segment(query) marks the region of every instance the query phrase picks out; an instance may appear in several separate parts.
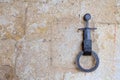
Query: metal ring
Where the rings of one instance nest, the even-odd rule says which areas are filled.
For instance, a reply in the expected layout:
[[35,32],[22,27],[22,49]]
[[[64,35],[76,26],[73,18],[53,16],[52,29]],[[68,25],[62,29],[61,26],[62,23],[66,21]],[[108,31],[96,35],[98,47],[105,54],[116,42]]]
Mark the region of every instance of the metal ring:
[[97,68],[99,64],[99,59],[97,55],[93,50],[92,53],[93,58],[94,57],[96,61],[95,66],[89,69],[85,69],[81,66],[79,62],[80,58],[83,54],[83,51],[79,52],[79,53],[77,57],[77,65],[79,69],[80,70],[84,72],[91,72],[97,69]]

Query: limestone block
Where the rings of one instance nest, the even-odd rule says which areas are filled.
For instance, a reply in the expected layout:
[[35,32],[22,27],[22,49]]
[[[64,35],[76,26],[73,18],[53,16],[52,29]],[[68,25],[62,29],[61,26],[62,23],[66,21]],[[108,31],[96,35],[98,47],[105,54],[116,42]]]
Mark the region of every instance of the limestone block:
[[16,41],[12,40],[0,40],[0,64],[3,65],[7,65],[14,66],[15,60],[14,62],[15,54],[15,47]]
[[54,22],[54,17],[46,13],[47,9],[44,5],[43,7],[44,4],[37,2],[33,3],[32,4],[30,3],[28,4],[27,17],[26,28],[26,32],[25,39],[28,40],[39,39],[43,38],[47,40],[50,40],[51,34],[51,27],[53,26],[51,26]]
[[22,38],[24,36],[25,30],[24,31],[25,25],[25,13],[26,5],[21,2],[16,2],[11,4],[9,3],[1,3],[0,6],[0,39],[11,39],[18,40]]
[[[15,0],[1,0],[0,3],[0,80],[97,80],[119,80],[120,70],[120,60],[119,56],[120,50],[120,36],[119,38],[120,30],[120,25],[118,26],[120,20],[119,17],[120,10],[119,7],[119,0],[62,0],[19,0],[21,1]],[[97,30],[91,32],[93,43],[93,50],[97,53],[100,60],[100,64],[97,70],[93,72],[89,73],[85,73],[80,71],[76,68],[76,64],[75,60],[78,53],[82,50],[81,46],[83,38],[82,35],[82,31],[78,31],[78,28],[84,27],[83,16],[85,13],[89,13],[92,15],[92,19],[90,22],[90,27],[97,27]],[[94,61],[92,57],[82,56],[81,60],[81,65],[87,68],[91,67]]]
[[116,0],[117,7],[118,6],[120,6],[120,0]]
[[[40,1],[32,0],[24,0],[24,2],[30,2],[41,3],[38,5],[42,7],[38,9],[39,11],[39,13],[44,12],[51,14],[54,14],[55,17],[59,18],[63,16],[70,16],[68,17],[72,16],[78,18],[79,18],[80,15],[82,21],[82,16],[86,13],[91,13],[92,15],[93,17],[94,15],[94,22],[107,23],[116,23],[116,19],[115,16],[117,12],[116,4],[116,0],[96,0],[98,1],[92,0],[80,0],[82,1],[78,0],[38,0]],[[38,7],[37,5],[36,9]]]
[[0,66],[0,80],[19,80],[16,75],[15,72],[14,68],[10,67],[12,66],[7,65],[4,65]]
[[0,0],[0,3],[9,3],[13,2],[13,0]]
[[[43,1],[41,0],[37,2],[36,1],[36,0],[33,0],[31,1],[34,2],[34,1],[36,2],[35,3],[40,4],[35,8],[39,7],[38,9],[39,13],[44,12],[48,13],[49,14],[54,14],[55,17],[59,19],[60,17],[64,17],[66,18],[67,16],[72,17],[70,16],[77,18],[78,20],[80,15],[82,21],[82,16],[86,13],[91,13],[92,15],[93,17],[94,15],[94,22],[107,23],[116,23],[115,13],[117,12],[116,4],[116,0],[105,0],[107,1],[100,0],[94,1],[96,0],[80,0],[82,1],[78,0],[63,0],[65,1],[61,0],[45,0]],[[28,2],[30,1],[25,0]],[[34,5],[35,7],[35,4]]]
[[52,39],[53,43],[52,42],[53,46],[52,50],[53,52],[52,51],[53,59],[53,66],[57,67],[61,67],[74,68],[75,66],[75,61],[74,61],[77,54],[81,48],[80,46],[81,44],[82,36],[82,32],[79,31],[78,33],[78,29],[79,27],[73,23],[73,26],[72,23],[70,24],[66,24],[71,22],[65,22],[64,23],[65,25],[61,24],[63,23],[58,23],[58,25],[54,26],[53,29],[54,33],[53,31],[53,35]]
[[38,40],[26,41],[22,41],[17,44],[18,48],[17,52],[15,53],[19,55],[18,56],[16,60],[16,72],[20,80],[48,80],[49,76],[50,58],[50,46],[48,41],[44,41],[44,39],[40,39]]
[[[115,14],[117,10],[115,6],[116,6],[116,0],[107,0],[103,1],[99,0],[98,1],[92,0],[87,1],[85,0],[75,0],[77,1],[71,0],[49,0],[41,1],[41,0],[37,2],[41,3],[41,8],[38,9],[40,10],[44,10],[42,11],[40,11],[40,13],[44,11],[44,12],[51,14],[57,18],[64,17],[65,19],[67,15],[72,16],[78,19],[79,21],[79,17],[80,17],[82,21],[82,16],[86,13],[91,13],[94,18],[94,22],[105,23],[116,23]],[[30,0],[26,1],[29,2],[29,1]]]
[[[70,44],[73,46],[71,48],[67,48],[66,46],[65,51],[61,50],[55,48],[53,49],[57,51],[53,53],[56,53],[54,58],[53,59],[53,65],[57,66],[55,72],[54,71],[54,76],[58,76],[57,80],[62,80],[60,79],[69,80],[80,80],[78,79],[86,80],[90,80],[88,79],[95,80],[97,78],[99,80],[108,80],[106,79],[112,80],[116,79],[119,80],[119,71],[117,71],[115,67],[116,61],[115,63],[116,54],[115,56],[116,50],[116,43],[115,45],[116,41],[116,25],[112,24],[111,25],[105,24],[95,24],[95,25],[97,28],[97,30],[96,30],[92,33],[93,37],[92,35],[93,41],[93,50],[95,50],[97,52],[100,59],[100,64],[97,70],[91,73],[85,73],[77,71],[76,70],[75,72],[76,68],[69,68],[72,66],[76,66],[71,63],[71,62],[69,58],[71,58],[71,60],[74,60],[73,55],[77,55],[74,53],[72,56],[68,54],[67,58],[66,56],[64,55],[68,53],[67,50],[70,51],[70,49],[73,49],[74,45],[79,45],[74,43],[78,40],[79,40],[79,38],[75,41],[72,42],[72,43],[69,43],[70,46]],[[58,44],[60,45],[54,47],[58,47],[64,43],[68,42],[68,40],[73,38],[70,38],[68,39],[63,36],[66,35],[67,31],[64,30],[66,29],[62,29],[59,32],[59,40],[54,40],[54,41],[56,45]],[[80,63],[84,64],[89,59],[89,62],[86,63],[87,66],[84,65],[85,68],[89,67],[90,60],[91,58],[85,58],[85,56],[82,60],[81,58],[82,62]],[[58,57],[56,57],[59,54],[64,56]],[[61,32],[61,34],[63,34],[64,35],[60,36],[60,33]],[[74,40],[75,38],[76,39],[75,35],[74,34]],[[73,34],[70,36],[68,37],[71,37]],[[69,32],[70,35],[70,31],[72,33],[70,30]],[[79,35],[81,36],[80,33]],[[79,43],[81,40],[78,42]],[[94,47],[99,47],[97,48]],[[112,47],[113,49],[110,48]],[[115,76],[116,73],[116,78]],[[70,27],[68,28],[70,29]],[[64,40],[65,38],[66,40]],[[69,64],[70,62],[71,64]],[[89,65],[87,65],[88,63]],[[58,65],[55,65],[56,64]],[[57,71],[59,72],[56,72]]]
[[[93,45],[93,49],[98,55],[100,59],[100,64],[97,70],[91,73],[94,73],[92,74],[86,74],[86,76],[82,73],[77,71],[76,66],[76,65],[72,63],[75,61],[75,57],[81,49],[80,47],[82,36],[80,33],[75,32],[77,28],[72,26],[68,26],[65,30],[64,26],[60,27],[59,28],[59,24],[56,28],[58,28],[58,30],[54,31],[53,50],[53,64],[52,64],[54,67],[62,70],[65,69],[66,71],[67,72],[63,73],[64,77],[64,80],[76,80],[80,79],[85,80],[89,79],[93,80],[97,77],[98,79],[98,80],[105,79],[111,79],[111,80],[115,78],[113,75],[115,75],[115,65],[116,49],[112,49],[115,48],[116,44],[115,45],[116,39],[116,25],[112,24],[95,24],[95,28],[96,26],[97,28],[98,29],[93,32],[92,33]],[[92,63],[92,62],[89,61],[93,59],[89,57],[83,57],[81,60],[81,64],[86,68],[87,68],[91,67]],[[97,74],[101,72],[103,74]],[[84,64],[86,63],[87,65]],[[99,78],[98,77],[96,76],[99,76]],[[112,61],[112,65],[111,63]],[[55,74],[56,76],[56,73]]]
[[116,0],[96,0],[98,1],[94,0],[84,0],[82,1],[81,2],[81,9],[80,13],[81,17],[86,13],[91,13],[91,16],[92,14],[94,21],[93,19],[94,22],[105,23],[116,23],[116,21],[115,14],[117,10],[115,6],[116,6]]
[[120,42],[120,35],[119,37],[120,31],[120,25],[118,25],[116,29],[116,34],[117,32],[116,37],[116,44],[117,50],[116,48],[117,52],[117,57],[116,55],[117,58],[116,59],[120,60],[119,56],[118,56],[120,52],[120,48],[119,50],[120,44],[119,46]]
[[64,77],[65,71],[61,69],[62,70],[59,70],[55,68],[54,67],[54,71],[53,69],[50,75],[50,77],[51,79],[49,80],[64,80]]
[[115,76],[116,80],[119,80],[120,78],[119,74],[120,75],[119,71],[120,73],[120,56],[119,58],[120,54],[120,35],[119,37],[120,33],[120,25],[118,25],[116,29],[116,31],[117,29],[116,34],[117,32],[116,37],[117,35],[116,40],[116,51],[115,64],[116,70],[115,68],[116,73],[115,71]]
[[117,7],[116,19],[117,23],[120,24],[120,6]]
[[[114,24],[109,24],[111,25],[107,24],[97,24],[95,25],[97,28],[97,30],[95,30],[95,36],[97,37],[95,37],[97,40],[97,42],[99,50],[99,56],[103,57],[102,58],[101,60],[103,60],[105,62],[109,61],[113,61],[114,63],[115,54],[113,53],[116,53],[116,49],[110,49],[113,47],[115,48],[116,46],[116,27],[118,27]],[[105,57],[106,56],[108,57]]]

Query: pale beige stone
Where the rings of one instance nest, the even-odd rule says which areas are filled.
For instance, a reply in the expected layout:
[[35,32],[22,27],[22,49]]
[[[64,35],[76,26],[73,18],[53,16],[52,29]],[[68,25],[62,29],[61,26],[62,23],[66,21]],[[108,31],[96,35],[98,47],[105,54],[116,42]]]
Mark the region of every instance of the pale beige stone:
[[[0,5],[0,80],[97,80],[120,80],[120,60],[119,56],[120,50],[120,40],[119,33],[120,35],[119,15],[120,11],[119,6],[119,0],[1,0]],[[78,31],[78,28],[84,27],[83,15],[86,13],[90,13],[92,15],[92,19],[90,22],[90,27],[97,27],[97,30],[91,32],[93,43],[93,49],[98,55],[100,59],[100,64],[97,70],[93,72],[89,73],[85,73],[78,70],[76,66],[75,60],[77,55],[81,50],[81,44],[83,39],[82,36],[82,31]],[[88,57],[82,56],[80,61],[81,65],[86,68],[90,68],[94,61],[92,57]]]
[[[93,72],[95,74],[86,75],[88,77],[83,77],[84,75],[81,75],[85,73],[78,73],[74,70],[76,70],[76,68],[75,64],[73,64],[75,60],[75,57],[81,49],[80,46],[82,37],[79,36],[83,36],[81,34],[77,33],[77,27],[69,26],[66,29],[65,26],[59,27],[60,23],[59,25],[53,29],[59,28],[57,29],[59,30],[54,31],[53,44],[53,66],[54,66],[59,69],[66,69],[67,72],[64,75],[64,80],[76,80],[80,79],[85,80],[89,79],[94,80],[97,76],[101,77],[99,78],[100,80],[104,78],[105,80],[108,79],[114,79],[114,76],[111,75],[115,75],[115,57],[116,49],[111,49],[111,47],[115,48],[116,44],[115,45],[116,39],[116,25],[112,24],[95,24],[95,27],[97,27],[97,31],[96,29],[93,33],[92,31],[93,45],[93,49],[98,55],[100,59],[100,64],[97,70]],[[92,64],[93,63],[89,61],[93,59],[89,57],[83,57],[81,60],[81,65],[82,65],[87,68],[91,66]],[[98,72],[102,72],[102,74],[101,75],[95,73],[100,73]],[[87,61],[87,65],[83,64]],[[112,61],[112,65],[111,63]],[[96,76],[94,75],[96,74]]]
[[118,62],[120,60],[119,56],[118,56],[120,52],[120,48],[119,50],[120,44],[119,46],[120,42],[120,35],[119,37],[120,33],[120,26],[119,24],[116,28],[116,41],[117,53],[117,57],[116,55],[117,58],[114,58],[117,60],[118,59]]
[[47,14],[45,10],[47,10],[45,7],[48,5],[44,6],[44,4],[37,2],[32,4],[30,2],[28,5],[27,15],[26,30],[25,39],[28,40],[43,39],[43,38],[47,40],[49,39],[50,41],[51,34],[50,36],[51,32],[51,28],[54,21],[54,17],[48,14]]
[[118,6],[120,6],[120,0],[116,0],[117,7]]
[[7,65],[14,66],[15,60],[14,61],[15,55],[15,47],[16,41],[12,40],[0,40],[0,64],[3,65]]
[[25,29],[24,31],[25,27],[25,13],[26,5],[21,2],[16,2],[11,4],[9,3],[1,3],[0,6],[0,39],[12,39],[17,40],[21,39],[24,35],[25,33]]
[[120,23],[120,6],[118,6],[117,9],[116,16],[116,20],[119,25]]
[[[52,39],[53,43],[52,53],[53,57],[53,66],[60,67],[74,68],[75,66],[75,58],[77,54],[81,49],[81,42],[82,38],[79,36],[82,36],[82,32],[79,31],[78,33],[78,29],[79,27],[73,23],[69,22],[71,21],[67,22],[65,21],[64,23],[65,25],[61,24],[63,23],[57,23],[59,24],[53,27],[53,35]],[[71,26],[70,24],[66,24],[65,23],[71,23]]]
[[[99,50],[99,56],[101,56],[103,61],[105,62],[109,61],[113,61],[114,63],[114,59],[115,57],[116,56],[112,55],[116,53],[116,50],[115,49],[111,49],[111,47],[115,48],[116,46],[116,27],[118,27],[114,24],[109,24],[111,25],[107,24],[98,24],[94,25],[97,26],[97,30],[95,30],[95,37],[93,38],[96,38]],[[108,57],[105,57],[106,56]]]
[[120,54],[120,25],[118,25],[116,29],[116,34],[117,32],[116,37],[116,51],[115,64],[115,79],[118,80],[120,79],[120,75],[119,77],[120,73],[119,74],[120,70],[120,56],[119,58]]
[[0,0],[0,3],[9,3],[13,2],[13,0]]
[[12,66],[7,65],[4,65],[0,66],[0,80],[19,80],[16,75],[15,72],[14,68],[10,67]]
[[[119,1],[113,0],[96,0],[98,1],[92,0],[86,0],[88,1],[82,0],[23,0],[23,2],[30,2],[30,3],[34,2],[40,4],[35,8],[38,8],[40,14],[42,12],[46,12],[46,8],[47,9],[47,13],[52,14],[54,14],[55,17],[59,18],[63,16],[65,17],[70,16],[68,17],[72,16],[78,18],[80,17],[78,16],[80,16],[82,20],[82,16],[86,13],[91,13],[94,18],[94,22],[105,23],[116,23],[116,19],[115,16],[117,12],[116,4],[117,6],[116,2],[119,3]],[[36,6],[36,4],[33,5]]]
[[[55,72],[54,73],[54,77],[55,79],[57,75],[57,80],[62,80],[60,79],[67,80],[74,80],[72,79],[77,80],[81,79],[84,80],[95,80],[97,78],[99,80],[119,80],[119,63],[115,61],[117,57],[116,56],[120,57],[116,54],[116,42],[118,40],[119,42],[119,36],[118,39],[116,40],[117,32],[119,35],[119,28],[116,27],[119,27],[113,24],[107,25],[109,24],[95,24],[96,27],[97,25],[97,30],[93,33],[91,34],[94,34],[93,39],[95,36],[95,39],[93,40],[97,41],[99,49],[100,50],[95,50],[98,51],[100,59],[100,64],[97,70],[91,73],[75,72],[74,71],[75,69],[64,68],[60,67],[58,68],[57,66],[57,71],[54,67]],[[65,56],[64,60],[66,58]],[[116,60],[119,61],[119,60],[120,59]],[[113,49],[110,48],[112,47]],[[93,45],[94,47],[94,44]],[[103,46],[105,47],[102,47]]]
[[23,41],[17,44],[18,48],[18,49],[16,53],[18,54],[18,56],[16,60],[16,71],[18,72],[16,72],[20,80],[48,80],[49,76],[50,59],[50,46],[48,41],[44,41],[44,39],[40,39],[38,40],[27,41]]
[[115,6],[116,6],[116,0],[84,0],[82,1],[80,7],[81,5],[81,10],[80,8],[81,11],[80,12],[81,18],[82,20],[82,16],[86,13],[90,13],[93,17],[92,17],[94,22],[103,23],[116,23],[115,12],[116,14],[117,10]]

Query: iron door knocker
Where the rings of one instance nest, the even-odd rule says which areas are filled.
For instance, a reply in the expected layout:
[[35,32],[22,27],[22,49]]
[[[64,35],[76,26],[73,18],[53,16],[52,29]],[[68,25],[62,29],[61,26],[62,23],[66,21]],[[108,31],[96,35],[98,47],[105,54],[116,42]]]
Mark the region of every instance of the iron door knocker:
[[[97,69],[97,68],[99,64],[99,59],[96,53],[97,52],[92,51],[92,43],[90,31],[93,30],[97,29],[95,28],[89,28],[89,20],[91,19],[91,15],[88,13],[84,15],[84,21],[86,21],[86,25],[85,28],[81,28],[77,30],[83,30],[83,40],[84,38],[83,43],[83,49],[82,50],[84,51],[79,52],[79,54],[77,56],[77,62],[76,62],[79,69],[80,70],[84,72],[91,72]],[[85,69],[81,66],[79,61],[82,55],[85,56],[93,56],[94,57],[96,62],[94,66],[93,67],[89,69]]]

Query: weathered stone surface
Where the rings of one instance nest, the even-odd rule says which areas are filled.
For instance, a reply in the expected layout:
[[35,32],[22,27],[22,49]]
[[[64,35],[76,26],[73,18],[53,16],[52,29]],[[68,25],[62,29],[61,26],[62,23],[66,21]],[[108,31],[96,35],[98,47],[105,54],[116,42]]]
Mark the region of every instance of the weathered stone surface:
[[[120,31],[119,26],[120,21],[119,16],[120,11],[119,7],[119,0],[19,0],[21,1],[15,0],[1,0],[0,3],[0,80],[93,80],[97,79],[98,80],[120,80],[120,60],[119,56],[120,50],[120,36],[119,38]],[[82,31],[78,31],[78,28],[84,27],[83,15],[86,13],[91,13],[92,19],[90,22],[91,27],[97,27],[97,30],[93,31],[92,30],[93,49],[98,55],[100,59],[100,65],[96,71],[90,73],[86,73],[79,71],[76,67],[75,59],[77,55],[81,50],[82,36]],[[82,56],[80,64],[86,68],[90,68],[94,62],[92,57],[88,57]]]
[[0,40],[0,64],[3,65],[7,65],[14,66],[15,60],[14,62],[15,55],[14,57],[15,53],[15,47],[16,41],[12,40]]
[[0,3],[9,3],[13,2],[13,0],[0,0]]
[[27,15],[26,28],[26,32],[25,39],[28,40],[43,39],[43,38],[47,40],[51,37],[50,32],[51,34],[51,26],[54,19],[55,18],[45,12],[48,10],[45,8],[46,9],[42,9],[45,7],[44,4],[37,2],[32,4],[30,3],[28,4]]
[[[72,26],[68,26],[58,25],[54,27],[54,32],[53,36],[54,34],[53,41],[53,62],[54,66],[55,64],[57,65],[69,67],[72,67],[72,65],[74,66],[74,64],[72,64],[70,63],[74,63],[74,59],[76,55],[81,50],[80,45],[81,47],[81,42],[82,38],[79,37],[82,36],[81,32],[78,33],[77,31],[78,27]],[[105,47],[110,50],[110,48],[104,44],[102,43],[104,43],[108,44],[104,41],[107,41],[108,43],[107,39],[113,41],[113,43],[114,43],[115,39],[114,37],[115,33],[114,31],[115,31],[114,27],[116,26],[114,25],[110,25],[110,27],[107,23],[106,25],[102,24],[100,24],[96,25],[98,24],[94,25],[99,28],[94,32],[93,33],[94,36],[92,36],[93,38],[93,47],[97,52],[100,51],[101,46],[100,47],[99,49],[99,46],[97,45],[103,45],[102,46],[102,48],[105,48]],[[102,37],[98,39],[99,36],[103,36]],[[110,44],[110,46],[113,45],[114,45],[114,44]],[[99,41],[97,42],[96,40],[101,40]],[[113,32],[111,35],[111,31]],[[104,49],[101,49],[101,51],[102,50]],[[99,44],[97,43],[99,42]],[[108,28],[109,27],[111,28]],[[105,38],[102,38],[103,37]],[[106,49],[105,50],[106,52]],[[67,65],[68,64],[70,65]]]
[[[73,24],[75,24],[70,22],[72,21],[67,22],[65,21],[64,21],[64,22],[65,25],[64,25],[61,23],[58,22],[58,26],[57,24],[54,28],[53,26],[53,39],[52,37],[53,44],[52,42],[53,46],[52,50],[53,60],[53,66],[60,67],[74,68],[75,66],[75,61],[74,61],[76,56],[79,51],[81,47],[80,47],[82,38],[80,38],[81,34],[82,33],[77,31],[79,30],[77,30],[79,27],[75,25],[72,25]],[[65,23],[70,23],[72,24],[70,25],[71,24],[65,24]],[[61,22],[63,20],[59,21]],[[66,20],[68,20],[67,18]]]
[[117,7],[116,17],[117,23],[120,24],[120,6]]
[[[116,28],[117,26],[113,24],[108,25],[110,24],[96,24],[95,27],[96,25],[97,29],[95,32],[95,38],[94,36],[95,40],[97,40],[98,47],[99,51],[99,56],[101,56],[103,61],[114,61],[114,57],[116,57],[112,54],[117,52],[116,51],[115,49],[111,49],[111,47],[115,47],[116,45]],[[106,56],[108,57],[105,57]]]
[[16,60],[17,60],[16,63],[16,68],[17,74],[20,79],[21,80],[48,80],[49,76],[50,59],[49,41],[48,43],[48,41],[44,41],[44,39],[38,39],[40,40],[27,41],[23,41],[17,44],[18,49],[17,50],[16,54],[18,54],[18,56]]
[[25,4],[24,4],[21,2],[18,2],[14,3],[10,3],[12,4],[6,3],[0,3],[0,39],[12,39],[17,40],[21,39],[24,35],[25,29],[24,31],[25,23],[24,25],[25,17],[25,8],[26,8]]
[[81,18],[82,20],[82,16],[86,13],[91,13],[91,16],[92,14],[94,21],[93,19],[94,22],[103,23],[116,23],[116,21],[115,14],[117,10],[115,6],[116,6],[116,0],[86,0],[88,1],[84,0],[81,2],[81,11],[80,12]]
[[[65,29],[63,26],[58,28],[59,29],[55,31],[57,32],[53,32],[57,35],[54,35],[53,46],[53,66],[55,66],[55,68],[61,69],[66,69],[66,71],[65,73],[62,73],[59,75],[63,74],[64,76],[64,80],[71,80],[76,79],[74,80],[82,79],[84,80],[89,79],[94,80],[98,75],[100,80],[104,78],[105,80],[108,79],[114,79],[114,76],[111,75],[115,75],[115,57],[116,49],[111,49],[111,46],[115,48],[116,44],[115,45],[116,39],[116,25],[112,24],[111,25],[105,24],[95,24],[95,25],[97,28],[97,30],[93,32],[92,31],[93,43],[93,50],[96,51],[100,59],[100,64],[98,68],[95,72],[92,72],[95,74],[89,74],[85,76],[87,77],[83,77],[84,75],[84,73],[77,73],[75,64],[72,63],[74,63],[76,54],[78,54],[79,51],[81,51],[80,46],[81,40],[79,36],[83,36],[75,31],[75,27],[69,26],[69,27]],[[92,63],[92,58],[90,57],[83,57],[81,60],[81,65],[82,65],[87,68],[91,67]],[[96,73],[102,72],[102,74],[98,74]],[[55,77],[56,73],[56,71],[54,74]],[[87,65],[83,64],[86,63]],[[59,33],[59,34],[57,33],[58,31]],[[112,61],[112,65],[111,63]],[[58,80],[60,80],[59,78]]]
[[117,7],[118,6],[120,6],[120,0],[116,0]]
[[14,68],[10,67],[12,66],[7,65],[4,65],[0,66],[0,80],[19,80],[16,75],[15,72]]
[[117,38],[116,36],[116,48],[117,52],[116,50],[115,64],[115,79],[118,80],[120,79],[120,75],[119,77],[120,73],[119,74],[120,70],[120,56],[119,58],[120,54],[120,35],[119,37],[120,33],[120,25],[118,25],[116,29],[117,36],[116,34]]

